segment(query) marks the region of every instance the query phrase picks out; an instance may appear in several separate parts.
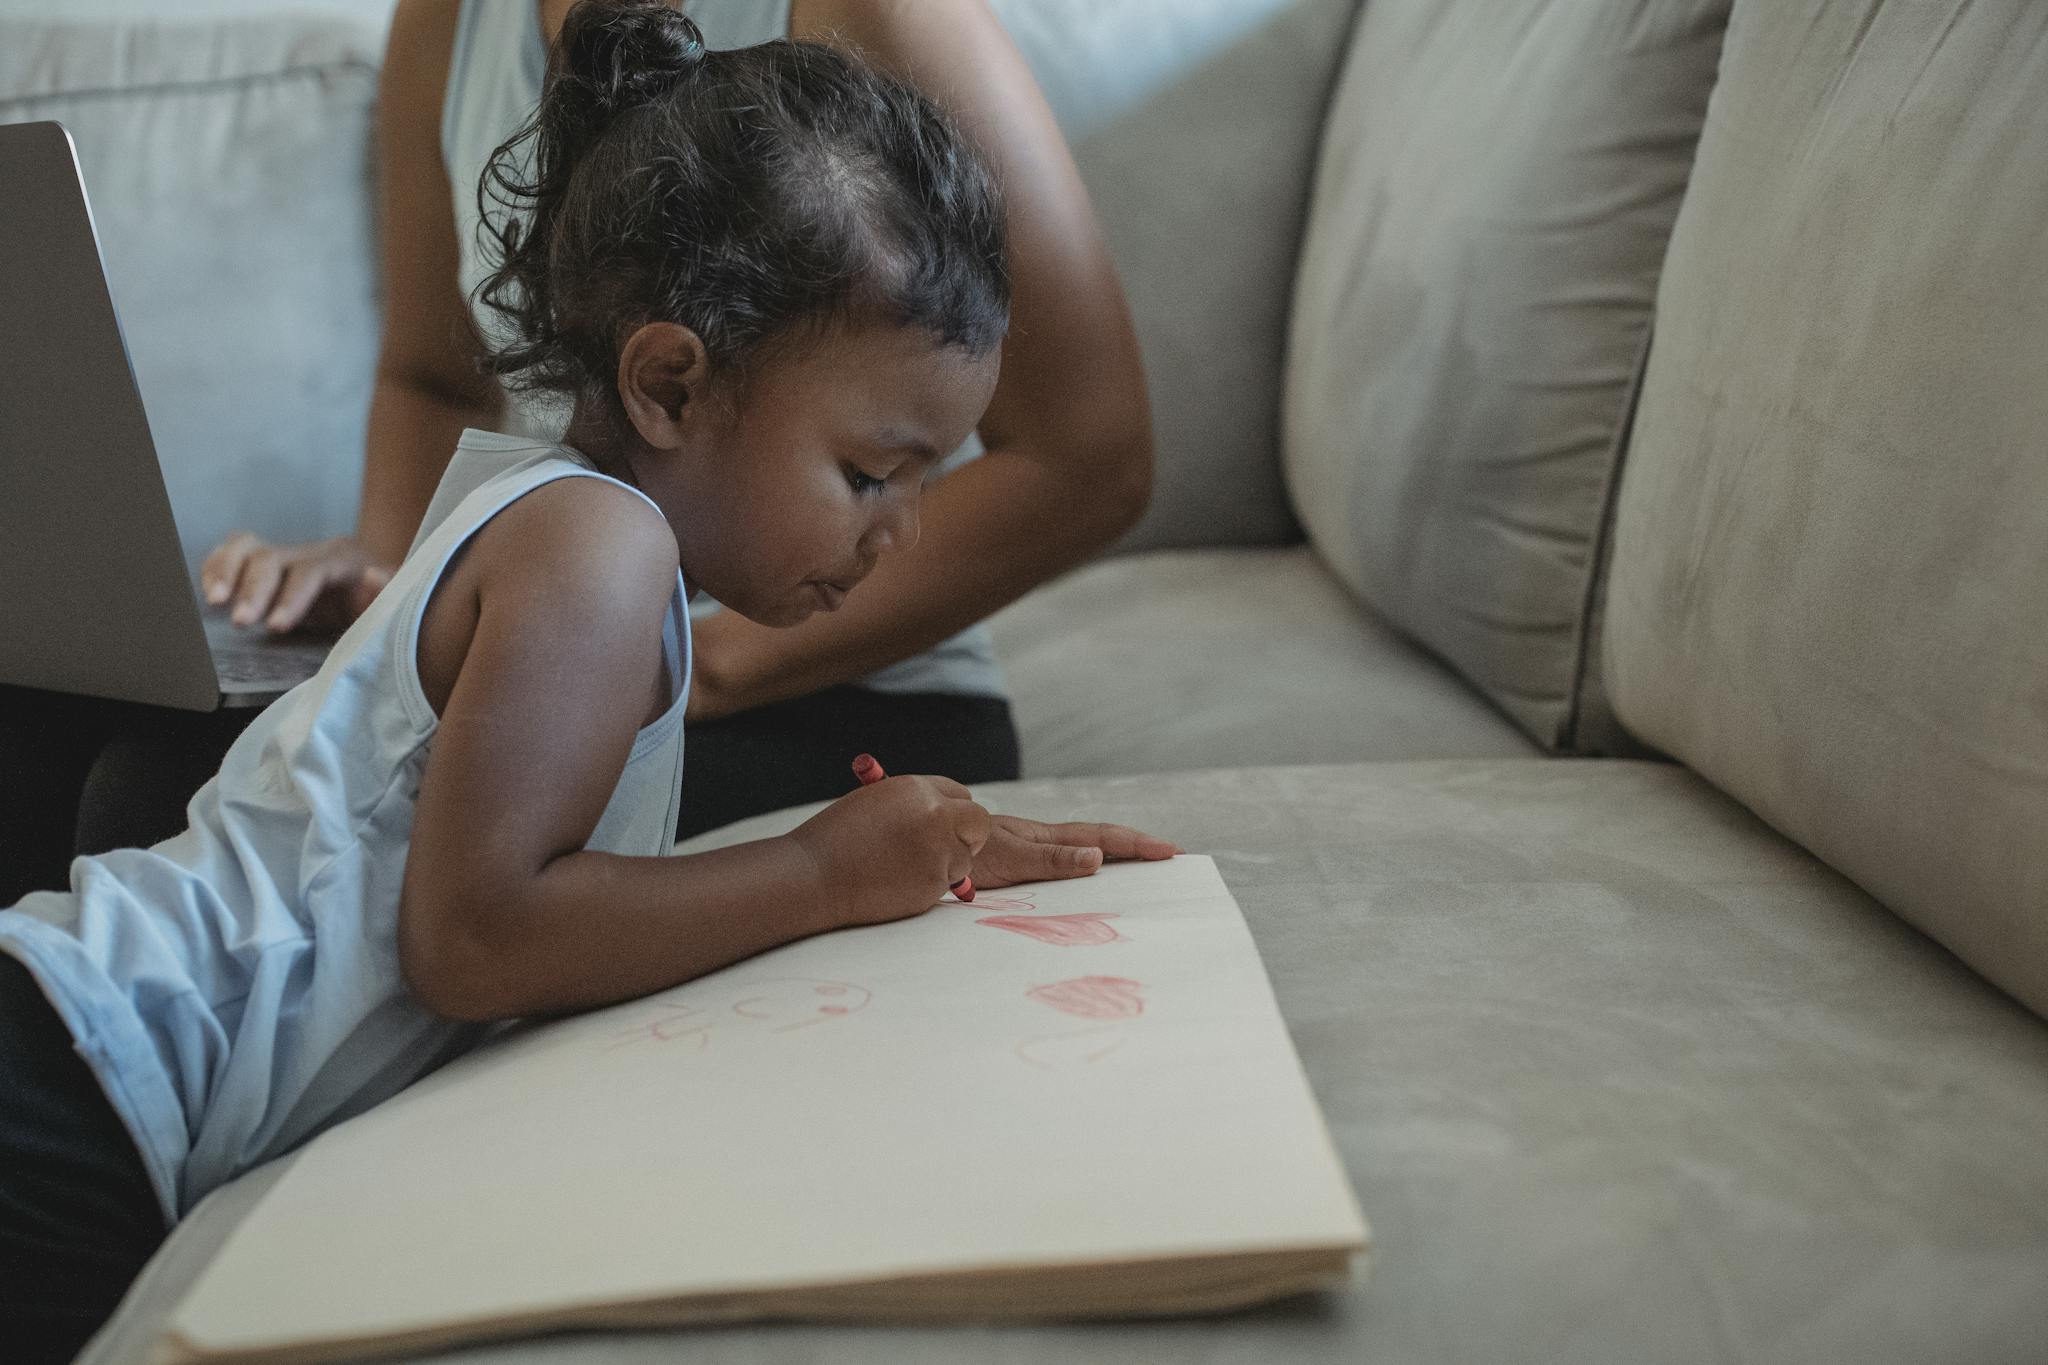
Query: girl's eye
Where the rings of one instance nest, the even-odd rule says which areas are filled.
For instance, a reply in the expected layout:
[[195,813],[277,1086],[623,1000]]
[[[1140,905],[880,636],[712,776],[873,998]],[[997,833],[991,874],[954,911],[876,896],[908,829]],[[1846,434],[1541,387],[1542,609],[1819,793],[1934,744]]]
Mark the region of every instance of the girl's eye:
[[862,496],[874,496],[882,492],[887,486],[886,480],[874,477],[856,467],[847,466],[846,473],[849,484],[856,494]]

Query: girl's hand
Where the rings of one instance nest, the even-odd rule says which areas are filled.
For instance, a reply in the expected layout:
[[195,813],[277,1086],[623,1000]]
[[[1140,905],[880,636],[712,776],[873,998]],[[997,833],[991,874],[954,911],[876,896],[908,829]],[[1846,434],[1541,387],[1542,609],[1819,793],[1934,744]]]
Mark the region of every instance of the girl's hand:
[[1164,860],[1186,851],[1172,842],[1121,825],[1083,822],[1052,825],[1008,815],[993,816],[989,836],[973,862],[972,875],[977,889],[992,889],[1025,882],[1066,879],[1091,875],[1107,860]]
[[788,837],[807,855],[816,871],[820,892],[831,904],[830,918],[837,927],[872,924],[910,917],[928,910],[944,896],[949,886],[968,875],[990,834],[991,818],[961,784],[942,777],[898,775],[851,792],[796,828]]
[[209,605],[228,605],[234,625],[251,626],[261,618],[269,631],[280,633],[300,627],[318,631],[340,632],[360,616],[391,576],[389,567],[372,563],[368,555],[352,537],[340,536],[326,541],[294,545],[271,545],[248,531],[233,532],[205,558],[200,574],[201,588]]

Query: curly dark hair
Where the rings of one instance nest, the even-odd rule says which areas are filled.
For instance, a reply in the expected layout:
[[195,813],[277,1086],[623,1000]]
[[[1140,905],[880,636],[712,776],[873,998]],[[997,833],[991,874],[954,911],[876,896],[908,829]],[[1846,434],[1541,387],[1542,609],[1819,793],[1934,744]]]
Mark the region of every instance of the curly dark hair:
[[709,51],[693,21],[660,0],[582,0],[569,13],[552,51],[542,97],[532,117],[490,157],[477,188],[480,220],[496,248],[497,267],[477,288],[481,301],[510,323],[510,337],[490,344],[483,368],[519,389],[607,401],[615,420],[621,413],[615,385],[619,346],[634,328],[656,320],[686,325],[704,341],[714,374],[740,383],[768,349],[835,322],[870,321],[920,327],[938,343],[985,355],[1007,331],[1010,295],[1000,190],[990,168],[933,101],[824,44],[780,40],[742,49]]

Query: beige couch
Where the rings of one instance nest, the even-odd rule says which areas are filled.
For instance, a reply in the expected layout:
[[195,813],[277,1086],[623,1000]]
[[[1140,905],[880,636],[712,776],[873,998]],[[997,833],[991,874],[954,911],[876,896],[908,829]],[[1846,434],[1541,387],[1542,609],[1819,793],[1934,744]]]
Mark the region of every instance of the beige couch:
[[[1056,102],[1125,272],[1149,358],[1160,434],[1160,495],[1125,551],[1045,588],[997,619],[1033,779],[980,793],[999,809],[1128,819],[1213,854],[1248,914],[1290,1026],[1377,1235],[1374,1271],[1346,1292],[1212,1321],[981,1330],[786,1326],[566,1336],[473,1351],[465,1361],[1131,1360],[2040,1362],[2048,1351],[2048,701],[2048,7],[2023,0],[1393,0],[1064,0],[997,4]],[[146,293],[167,247],[138,230],[209,213],[208,158],[288,167],[319,139],[362,150],[376,34],[296,19],[220,26],[184,52],[52,29],[0,36],[0,118],[62,116],[79,127],[118,278]],[[215,1194],[174,1236],[86,1358],[136,1359],[173,1301],[289,1158]],[[328,232],[281,288],[370,296],[361,189],[343,181],[270,206]],[[351,468],[324,446],[231,457],[324,471],[315,497],[280,490],[274,524],[345,524]],[[192,433],[223,431],[229,376],[182,388],[138,341],[144,392]],[[184,315],[125,313],[146,338],[249,326],[197,302]],[[219,440],[168,443],[173,484],[199,490]],[[342,431],[361,384],[347,379],[312,416]],[[178,153],[155,165],[131,154],[144,134]],[[219,509],[187,495],[188,541]],[[706,838],[733,839],[788,823],[789,812]]]

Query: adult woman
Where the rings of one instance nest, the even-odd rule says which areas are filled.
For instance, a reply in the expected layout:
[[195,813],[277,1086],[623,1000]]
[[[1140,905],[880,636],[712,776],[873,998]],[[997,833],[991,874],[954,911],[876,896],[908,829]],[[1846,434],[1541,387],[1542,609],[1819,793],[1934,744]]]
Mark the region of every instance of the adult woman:
[[[921,541],[875,575],[846,607],[791,630],[770,630],[725,612],[700,621],[690,711],[693,780],[678,831],[685,835],[759,811],[843,792],[851,753],[872,750],[892,771],[941,772],[971,783],[1017,775],[1016,737],[984,636],[968,629],[992,611],[1107,544],[1139,516],[1150,490],[1151,436],[1141,365],[1124,300],[1072,160],[1028,69],[982,0],[685,0],[714,48],[786,36],[844,46],[919,87],[950,111],[993,162],[1005,187],[1014,277],[1013,324],[996,393],[978,433],[987,453],[956,468],[927,492]],[[479,325],[466,289],[482,273],[474,208],[476,170],[536,101],[546,52],[572,0],[402,0],[394,15],[379,95],[378,132],[385,327],[368,427],[362,506],[354,535],[312,545],[269,545],[247,532],[230,537],[206,561],[201,586],[244,625],[341,627],[361,612],[407,549],[462,428],[544,424],[547,415],[517,412],[477,366]],[[183,805],[240,729],[229,723],[127,725],[101,750],[78,817],[79,852],[156,840],[178,829]],[[138,805],[134,793],[148,780],[159,795]]]

